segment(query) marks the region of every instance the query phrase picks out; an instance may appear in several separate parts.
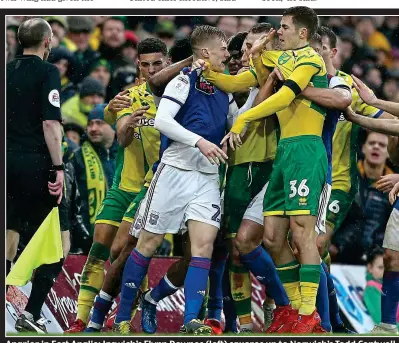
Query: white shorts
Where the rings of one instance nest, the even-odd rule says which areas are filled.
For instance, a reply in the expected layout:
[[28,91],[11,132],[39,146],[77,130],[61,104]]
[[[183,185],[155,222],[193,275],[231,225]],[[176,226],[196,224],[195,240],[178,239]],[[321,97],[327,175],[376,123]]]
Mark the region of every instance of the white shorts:
[[267,189],[269,182],[267,182],[260,192],[253,198],[251,202],[248,206],[244,214],[243,219],[245,219],[250,220],[259,224],[263,226],[264,224],[263,208],[263,204],[265,193]]
[[201,222],[220,228],[221,214],[219,183],[219,174],[207,174],[196,171],[183,170],[172,166],[161,163],[158,168],[153,178],[149,188],[137,211],[136,219],[131,228],[130,234],[136,237],[141,229],[157,234],[178,233],[188,220],[195,220]]
[[318,215],[315,230],[319,235],[321,232],[326,233],[326,219],[328,207],[329,199],[331,195],[331,190],[332,188],[330,184],[326,183],[325,184],[322,191],[319,202]]
[[385,234],[384,236],[383,247],[391,250],[398,251],[399,251],[399,210],[395,208],[393,208],[389,219],[386,228]]

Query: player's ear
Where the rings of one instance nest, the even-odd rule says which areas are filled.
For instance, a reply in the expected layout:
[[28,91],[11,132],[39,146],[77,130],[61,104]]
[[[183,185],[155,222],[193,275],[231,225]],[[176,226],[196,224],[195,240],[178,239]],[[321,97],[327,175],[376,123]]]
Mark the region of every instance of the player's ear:
[[203,48],[202,50],[201,48],[201,54],[203,58],[207,58],[208,60],[209,56],[210,56],[207,48]]
[[308,35],[308,30],[305,28],[300,28],[299,31],[299,35],[300,39],[305,39],[307,37],[309,39],[311,38]]
[[331,51],[331,58],[334,58],[336,55],[338,50],[336,49],[338,48],[333,48]]

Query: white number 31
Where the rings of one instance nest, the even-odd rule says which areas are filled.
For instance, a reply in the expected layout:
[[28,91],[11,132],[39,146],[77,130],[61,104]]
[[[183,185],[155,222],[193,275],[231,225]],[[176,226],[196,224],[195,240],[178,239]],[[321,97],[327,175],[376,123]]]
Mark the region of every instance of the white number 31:
[[290,186],[291,192],[289,196],[291,198],[295,197],[296,195],[297,194],[302,197],[307,197],[305,196],[309,195],[309,189],[306,185],[307,179],[303,179],[300,183],[298,187],[296,189],[297,180],[294,180],[290,181]]

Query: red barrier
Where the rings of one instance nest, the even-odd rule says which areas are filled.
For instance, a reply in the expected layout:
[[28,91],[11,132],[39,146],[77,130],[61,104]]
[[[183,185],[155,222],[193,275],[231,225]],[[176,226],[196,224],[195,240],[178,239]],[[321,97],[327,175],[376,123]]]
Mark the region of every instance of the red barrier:
[[[46,300],[46,304],[63,330],[69,328],[75,318],[77,311],[77,300],[79,289],[81,272],[86,260],[86,256],[71,255],[67,257],[62,270]],[[178,332],[183,322],[184,304],[184,294],[183,289],[181,289],[173,295],[165,299],[158,304],[158,333],[173,333]],[[264,293],[260,284],[255,278],[252,278],[253,287],[252,298],[253,321],[255,331],[260,331],[263,321],[262,303]],[[173,258],[154,258],[151,263],[149,269],[149,286],[152,288],[156,286],[160,280],[165,274],[170,265],[174,263],[177,259]],[[8,300],[13,293],[12,304],[18,308],[18,312],[22,311],[26,304],[27,300],[26,296],[16,296],[14,292],[21,293],[17,288],[12,287],[9,292]],[[135,331],[140,332],[140,322],[141,314],[139,310],[133,322]]]

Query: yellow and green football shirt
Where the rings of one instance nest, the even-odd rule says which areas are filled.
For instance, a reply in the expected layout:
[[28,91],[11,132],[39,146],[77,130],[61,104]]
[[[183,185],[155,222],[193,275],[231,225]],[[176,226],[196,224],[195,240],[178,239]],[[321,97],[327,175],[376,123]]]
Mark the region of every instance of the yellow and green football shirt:
[[153,164],[159,159],[160,139],[160,132],[154,128],[155,115],[157,110],[153,96],[147,84],[143,83],[142,85],[133,87],[129,89],[129,96],[132,100],[131,107],[118,112],[117,116],[117,120],[134,112],[142,106],[151,106],[144,115],[146,118],[141,121],[142,126],[134,129],[134,136],[133,140],[129,146],[125,148],[119,147],[117,158],[117,168],[112,186],[128,192],[139,193],[144,184],[148,184],[151,180],[153,175],[152,168]]
[[[356,153],[357,149],[356,145],[358,140],[358,131],[359,127],[346,120],[342,114],[337,124],[335,133],[333,137],[332,171],[332,189],[338,189],[348,193],[357,191],[356,181],[357,177],[357,158]],[[351,88],[352,92],[352,101],[351,108],[357,113],[367,116],[378,118],[383,112],[383,111],[366,104],[360,97],[353,85],[353,80],[351,76],[341,71],[337,71],[336,76],[342,77],[348,84]]]
[[[259,105],[239,116],[231,131],[237,133],[241,133],[246,123],[268,116],[274,112],[277,112],[281,130],[281,139],[291,137],[305,135],[314,135],[321,136],[323,127],[326,110],[313,102],[300,95],[301,91],[309,85],[319,88],[328,88],[327,72],[324,61],[311,47],[306,46],[300,49],[287,51],[264,51],[262,54],[262,60],[264,65],[271,68],[276,66],[280,68],[287,80],[282,88],[277,93],[266,100]],[[288,107],[283,106],[284,99],[291,101]]]

